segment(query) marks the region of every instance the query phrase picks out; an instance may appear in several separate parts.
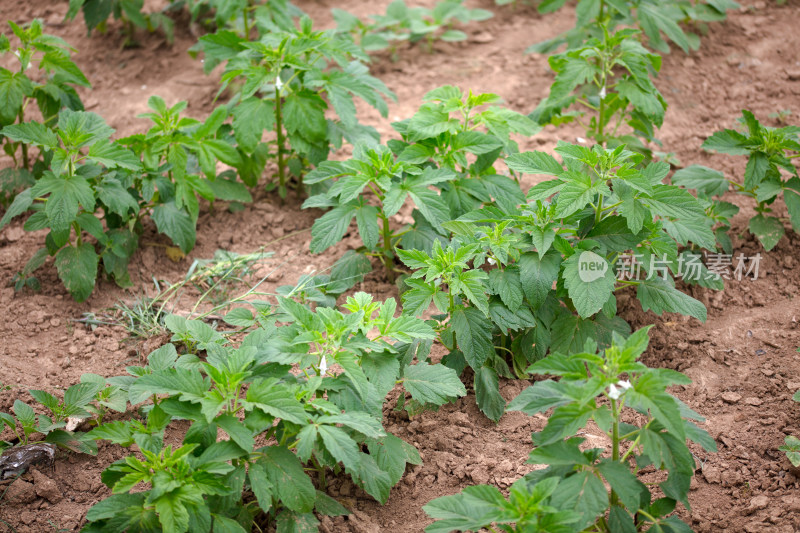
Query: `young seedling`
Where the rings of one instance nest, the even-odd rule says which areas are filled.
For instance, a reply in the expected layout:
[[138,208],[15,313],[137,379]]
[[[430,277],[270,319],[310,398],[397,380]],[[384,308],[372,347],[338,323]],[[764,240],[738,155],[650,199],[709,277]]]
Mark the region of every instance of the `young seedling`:
[[[785,233],[783,221],[770,213],[777,198],[782,195],[787,208],[791,225],[796,232],[800,232],[800,178],[793,160],[800,157],[800,126],[787,126],[775,129],[762,125],[750,111],[742,110],[744,131],[726,129],[715,133],[704,142],[703,149],[734,155],[749,156],[742,181],[736,180],[729,181],[738,193],[753,198],[756,202],[756,215],[749,221],[749,230],[761,243],[767,252],[775,247]],[[724,178],[715,180],[721,192]]]

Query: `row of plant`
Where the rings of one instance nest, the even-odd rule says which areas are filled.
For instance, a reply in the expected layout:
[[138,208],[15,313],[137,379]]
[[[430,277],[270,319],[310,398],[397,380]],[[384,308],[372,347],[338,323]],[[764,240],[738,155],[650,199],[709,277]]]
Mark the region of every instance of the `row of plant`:
[[[21,402],[2,420],[24,440],[36,429],[53,441],[90,451],[95,438],[138,448],[142,453],[111,466],[103,478],[115,494],[90,510],[88,530],[239,531],[268,516],[280,531],[315,530],[317,514],[340,514],[346,511],[324,494],[326,475],[343,471],[380,502],[419,454],[381,427],[383,403],[397,384],[404,388],[397,405],[413,414],[467,394],[459,377],[470,367],[478,406],[497,421],[507,408],[498,388],[499,378],[549,373],[562,379],[538,382],[507,407],[532,414],[555,408],[546,428],[534,437],[533,461],[550,466],[515,483],[507,500],[495,489],[479,486],[429,504],[425,509],[438,520],[429,531],[474,530],[493,524],[508,531],[581,531],[687,530],[672,513],[678,501],[685,505],[694,462],[685,443],[687,437],[713,450],[713,440],[688,420],[700,417],[664,391],[670,385],[688,383],[678,372],[649,369],[635,361],[647,346],[647,330],[635,332],[617,315],[616,292],[635,289],[643,310],[678,312],[705,320],[705,306],[674,286],[686,263],[699,264],[701,285],[721,289],[722,280],[698,263],[698,252],[731,245],[726,233],[734,209],[713,197],[724,192],[720,175],[707,169],[687,168],[668,185],[669,164],[652,161],[650,149],[667,106],[651,80],[661,61],[643,47],[635,30],[613,31],[600,2],[600,25],[575,47],[550,59],[557,76],[549,96],[529,118],[501,106],[498,97],[445,87],[432,91],[414,117],[392,125],[401,138],[384,144],[354,120],[353,93],[380,109],[387,90],[352,59],[365,57],[335,32],[314,32],[307,18],[296,28],[264,23],[274,31],[253,42],[248,31],[221,30],[200,40],[208,63],[227,61],[223,82],[233,87],[233,98],[202,122],[180,117],[181,108],[152,98],[154,127],[147,134],[115,141],[100,117],[60,104],[55,128],[14,115],[0,133],[28,159],[38,148],[36,183],[15,198],[1,224],[33,207],[25,229],[50,228],[46,252],[56,256],[56,267],[73,295],[85,298],[91,292],[98,263],[122,281],[145,215],[187,252],[192,247],[200,198],[246,202],[247,189],[233,177],[254,186],[269,156],[277,160],[279,192],[285,195],[290,173],[311,193],[305,207],[330,208],[312,228],[311,251],[319,252],[340,242],[355,218],[365,254],[379,258],[390,280],[399,273],[404,308],[398,318],[395,300],[378,303],[359,292],[335,310],[328,280],[306,280],[273,303],[253,302],[230,313],[225,321],[248,334],[239,345],[201,321],[166,317],[173,340],[124,378],[89,379],[62,400],[32,392],[55,416],[36,422]],[[777,142],[774,131],[759,125],[748,137],[731,131],[716,135],[707,147],[750,154],[748,191],[766,208],[785,189],[777,167],[793,168],[784,151],[796,149],[796,130],[784,128]],[[542,124],[580,119],[594,147],[559,143],[555,153],[519,152],[513,135],[532,136]],[[70,418],[84,419],[110,405],[125,406],[143,405],[141,421],[105,422],[84,437],[65,430]],[[608,437],[609,454],[580,448],[581,438],[572,438],[591,418]],[[343,137],[357,145],[350,161],[326,161],[329,151]],[[657,501],[639,478],[667,469]],[[164,431],[173,419],[185,433],[180,446],[164,446]],[[623,257],[634,255],[644,277],[625,278]],[[412,206],[414,223],[398,229],[391,217]],[[525,174],[552,176],[525,192],[520,182]],[[439,364],[429,359],[433,341],[449,351]],[[324,117],[328,104],[338,113],[338,121]],[[702,192],[699,200],[676,183]],[[625,406],[639,413],[635,427]],[[236,170],[219,172],[217,160]],[[143,480],[149,490],[130,493]]]

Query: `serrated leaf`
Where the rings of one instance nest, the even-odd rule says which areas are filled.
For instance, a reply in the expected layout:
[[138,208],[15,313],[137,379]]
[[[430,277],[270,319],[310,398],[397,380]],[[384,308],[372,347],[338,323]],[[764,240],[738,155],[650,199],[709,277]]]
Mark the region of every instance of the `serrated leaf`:
[[274,487],[282,503],[290,510],[301,513],[310,512],[313,508],[316,498],[315,488],[310,479],[305,472],[301,463],[291,451],[285,448],[276,446],[259,449],[264,455],[258,462],[262,463],[266,469],[267,477]]
[[403,384],[414,400],[424,404],[428,403],[436,405],[442,405],[466,394],[466,390],[454,370],[440,364],[431,365],[421,360],[416,364],[407,367],[404,371]]
[[673,312],[691,316],[705,322],[707,315],[707,310],[702,303],[688,295],[676,289],[673,284],[660,277],[642,280],[638,284],[637,295],[644,311],[651,310],[659,316],[664,312]]
[[195,222],[190,214],[185,210],[177,207],[174,201],[154,206],[152,213],[152,218],[159,232],[165,234],[176,244],[180,247],[181,251],[188,254],[194,247],[196,239],[196,235]]
[[785,230],[783,225],[779,218],[766,216],[759,214],[750,219],[749,224],[749,231],[758,238],[765,250],[769,251],[773,249],[784,235]]
[[499,391],[499,385],[497,373],[493,368],[483,366],[475,371],[474,384],[477,404],[482,412],[493,421],[497,422],[505,412],[506,403]]
[[536,151],[534,152],[527,152],[509,155],[505,161],[509,168],[515,171],[527,174],[541,174],[557,176],[564,172],[562,165],[552,156],[543,152]]
[[557,280],[561,262],[561,255],[555,252],[546,254],[541,259],[538,254],[528,253],[523,254],[519,260],[520,279],[525,296],[529,301],[533,309],[537,309],[544,303],[556,280]]
[[487,358],[494,353],[494,346],[492,340],[492,331],[491,324],[478,309],[470,307],[457,307],[450,316],[457,343],[471,367],[475,369],[482,367]]
[[353,218],[356,214],[356,207],[350,204],[346,204],[335,208],[318,218],[312,227],[312,237],[310,245],[310,249],[312,253],[320,253],[334,245],[340,241],[348,229]]
[[85,242],[79,246],[65,246],[56,254],[55,263],[60,278],[74,299],[79,302],[85,301],[93,291],[97,275],[97,270],[99,258],[92,245]]

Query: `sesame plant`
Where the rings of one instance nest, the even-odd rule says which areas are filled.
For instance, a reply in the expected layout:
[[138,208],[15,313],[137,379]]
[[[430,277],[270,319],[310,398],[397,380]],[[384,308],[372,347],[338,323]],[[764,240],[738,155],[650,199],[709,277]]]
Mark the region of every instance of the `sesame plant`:
[[[668,386],[689,384],[690,380],[675,370],[649,368],[637,360],[648,345],[648,328],[641,328],[626,339],[615,333],[610,346],[598,353],[596,344],[588,342],[583,352],[570,355],[556,353],[531,365],[529,371],[534,374],[556,376],[561,379],[537,381],[511,402],[507,409],[533,415],[552,410],[544,430],[531,434],[535,446],[527,463],[544,466],[517,480],[506,497],[495,487],[487,485],[471,486],[454,495],[437,498],[422,508],[436,521],[425,529],[426,533],[446,533],[454,530],[463,531],[548,532],[566,533],[583,531],[614,532],[684,532],[692,529],[673,513],[679,503],[689,510],[690,481],[697,467],[686,440],[700,444],[708,452],[716,451],[715,441],[692,421],[703,421],[698,414],[666,391]],[[602,441],[594,440],[586,447],[585,431],[602,435]]]
[[340,9],[334,9],[333,14],[339,33],[350,35],[352,39],[368,52],[390,49],[396,60],[398,42],[407,41],[414,43],[424,40],[429,53],[433,53],[433,44],[438,39],[449,43],[467,40],[467,34],[454,28],[457,23],[466,24],[470,22],[487,20],[494,15],[489,11],[484,9],[469,8],[463,5],[463,0],[441,0],[431,9],[423,7],[408,7],[403,0],[395,0],[387,6],[385,14],[370,16],[372,22],[364,21],[352,14]]
[[[4,34],[0,34],[0,57],[10,54],[16,58],[16,71],[0,66],[0,94],[4,103],[0,108],[0,128],[15,124],[23,124],[30,116],[29,105],[35,102],[44,124],[51,128],[55,126],[61,109],[83,110],[83,105],[76,91],[76,87],[90,87],[88,80],[71,58],[72,48],[60,38],[44,33],[41,20],[34,19],[28,26],[20,26],[9,20],[9,25],[18,43],[12,52],[11,40]],[[37,155],[26,142],[14,140],[0,133],[0,143],[5,154],[11,158],[13,165],[0,171],[0,205],[7,207],[19,191],[33,184],[35,178],[40,177],[45,168],[41,154]]]
[[703,149],[736,156],[748,156],[747,164],[741,180],[726,180],[721,173],[711,173],[705,181],[710,196],[724,194],[730,184],[737,193],[752,198],[756,203],[756,215],[749,220],[749,230],[768,252],[775,247],[785,233],[784,222],[775,215],[772,206],[781,195],[787,208],[792,229],[800,232],[800,178],[793,160],[800,156],[800,127],[792,126],[773,128],[762,125],[750,111],[743,110],[741,122],[743,126],[742,130],[726,129],[715,133],[703,143]]
[[[307,185],[330,184],[323,192],[308,199],[303,207],[333,208],[316,221],[312,229],[311,252],[319,253],[339,242],[355,217],[365,253],[380,257],[389,280],[395,280],[395,251],[398,246],[431,250],[434,241],[448,235],[441,228],[443,224],[493,199],[513,207],[525,199],[514,179],[496,173],[494,166],[501,155],[519,152],[511,134],[533,135],[539,129],[529,118],[501,106],[498,95],[465,93],[453,86],[445,86],[427,93],[422,106],[412,118],[392,125],[403,137],[375,148],[357,147],[353,158],[343,162],[327,161],[305,176]],[[409,200],[413,201],[415,223],[409,227],[393,227],[391,220]]]
[[85,381],[71,386],[65,391],[61,399],[45,390],[34,389],[27,391],[39,405],[39,409],[44,408],[48,414],[37,414],[33,407],[18,399],[13,402],[12,413],[0,412],[0,429],[7,427],[14,436],[13,441],[0,441],[0,449],[18,445],[22,446],[40,442],[47,442],[80,453],[96,454],[97,448],[93,440],[84,433],[74,430],[81,421],[92,418],[93,413],[103,405],[91,403],[98,400],[103,401],[107,399],[104,395],[105,383],[96,382],[90,377]]
[[[363,292],[349,297],[340,310],[322,307],[313,310],[289,298],[281,298],[270,322],[253,330],[236,347],[207,323],[170,316],[167,321],[184,353],[180,356],[174,344],[168,344],[151,353],[146,367],[129,367],[127,376],[108,380],[127,391],[131,405],[145,404],[147,421],[113,421],[93,429],[90,436],[125,446],[136,445],[143,457],[130,456],[111,465],[102,476],[113,495],[89,510],[87,531],[104,531],[111,527],[129,531],[160,529],[167,531],[250,531],[255,523],[287,531],[299,525],[310,531],[319,523],[314,514],[347,514],[347,510],[325,494],[327,473],[345,471],[355,483],[378,501],[385,502],[392,486],[398,482],[408,463],[420,464],[420,456],[414,447],[385,431],[381,425],[383,400],[396,383],[402,384],[410,405],[435,407],[467,393],[454,371],[440,364],[432,364],[423,353],[407,349],[408,343],[433,338],[433,331],[421,320],[395,315],[396,303],[392,298],[380,304]],[[186,420],[190,424],[180,445],[165,446],[164,435],[172,420]],[[145,491],[130,491],[138,483],[145,483]],[[219,429],[229,438],[219,439]]]
[[[650,48],[665,53],[671,51],[667,40],[676,45],[686,53],[699,48],[700,36],[685,28],[695,26],[700,33],[707,31],[705,23],[725,20],[727,10],[739,8],[739,4],[732,0],[713,0],[694,2],[683,0],[634,0],[626,1],[584,0],[579,3],[576,9],[576,26],[564,33],[553,38],[535,44],[529,47],[525,52],[550,53],[566,43],[568,49],[580,47],[588,36],[599,37],[597,22],[606,24],[611,31],[618,27],[634,27],[644,32]],[[539,2],[538,7],[539,13],[551,13],[561,8],[566,4],[566,0],[547,1]]]
[[138,43],[135,38],[135,28],[147,29],[151,33],[159,29],[164,33],[169,43],[174,41],[174,22],[164,11],[143,12],[145,0],[70,0],[68,10],[65,16],[65,20],[73,20],[81,11],[89,36],[94,29],[105,34],[108,29],[108,20],[111,16],[122,23],[125,40],[122,47],[137,47]]
[[[380,80],[369,75],[367,67],[361,62],[369,59],[354,43],[337,38],[334,31],[313,31],[311,18],[302,17],[297,27],[283,28],[276,26],[252,42],[227,29],[200,39],[205,56],[206,72],[222,61],[226,62],[221,91],[230,88],[232,93],[233,132],[240,148],[262,169],[269,156],[277,162],[279,195],[285,198],[290,177],[300,180],[306,169],[327,159],[332,149],[339,148],[344,140],[354,144],[361,142],[376,144],[379,137],[375,129],[358,123],[353,97],[357,96],[386,116],[388,109],[384,98],[396,98]],[[326,118],[326,112],[331,106],[339,119]],[[274,131],[274,137],[265,142],[262,138],[265,131]]]
[[439,314],[433,316],[438,339],[450,352],[444,363],[461,373],[467,365],[473,369],[478,406],[494,421],[502,415],[504,403],[497,386],[499,376],[522,375],[527,365],[543,357],[548,350],[569,353],[577,352],[590,339],[606,347],[614,333],[627,334],[630,328],[616,313],[616,291],[633,287],[644,311],[682,313],[704,321],[707,313],[703,304],[674,287],[676,277],[701,283],[706,273],[695,256],[696,273],[689,276],[689,258],[678,246],[695,246],[714,250],[716,241],[702,204],[684,189],[662,183],[670,168],[665,162],[642,165],[643,156],[619,147],[613,150],[596,145],[592,149],[560,142],[555,151],[564,158],[561,163],[544,152],[529,152],[508,156],[505,164],[520,173],[553,175],[557,178],[544,181],[529,190],[526,203],[512,209],[492,206],[478,209],[443,225],[454,237],[446,246],[436,240],[431,253],[424,250],[397,250],[399,258],[412,270],[402,296],[405,313],[418,317],[433,303]]
[[654,131],[662,125],[667,104],[651,79],[661,68],[661,57],[647,52],[638,39],[639,31],[628,29],[610,33],[605,26],[599,26],[600,36],[589,38],[583,45],[549,57],[548,62],[556,74],[548,96],[540,102],[530,117],[542,124],[561,124],[575,121],[584,128],[586,136],[594,142],[613,148],[622,144],[652,156],[647,144],[656,142]]
[[[154,112],[144,115],[155,123],[147,133],[111,141],[113,130],[97,115],[90,112],[63,110],[59,115],[55,130],[35,121],[7,126],[0,131],[8,139],[39,148],[46,156],[49,167],[35,184],[18,195],[0,221],[0,229],[13,218],[30,210],[34,212],[24,224],[27,231],[50,229],[45,241],[46,255],[55,256],[55,265],[65,286],[77,301],[84,301],[93,291],[100,261],[105,273],[123,287],[131,285],[127,265],[137,248],[143,218],[149,215],[160,232],[168,236],[178,247],[169,249],[177,259],[193,249],[196,237],[196,222],[199,212],[199,197],[212,201],[216,199],[244,202],[252,200],[245,186],[231,178],[230,171],[217,172],[217,160],[236,166],[241,160],[223,123],[227,117],[227,108],[219,107],[203,122],[178,115],[187,103],[181,102],[169,108],[160,97],[151,97],[148,102]],[[29,274],[45,262],[44,252],[36,252],[18,279],[28,285]]]

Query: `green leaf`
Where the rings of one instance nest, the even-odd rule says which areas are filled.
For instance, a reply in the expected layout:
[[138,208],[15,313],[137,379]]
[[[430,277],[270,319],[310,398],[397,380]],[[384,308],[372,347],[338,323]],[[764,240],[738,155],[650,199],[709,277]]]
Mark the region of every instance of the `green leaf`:
[[642,492],[648,490],[646,486],[632,473],[627,465],[610,459],[606,459],[601,461],[597,464],[597,468],[618,496],[627,509],[632,513],[638,512]]
[[139,158],[129,149],[115,143],[104,140],[95,143],[91,146],[87,154],[88,158],[109,168],[123,168],[131,170],[138,170],[141,166]]
[[286,386],[277,382],[277,379],[271,378],[254,382],[247,391],[246,400],[269,415],[301,425],[307,422],[308,417],[303,406],[294,396],[291,390]]
[[749,226],[750,232],[757,237],[766,251],[772,250],[784,235],[785,231],[784,227],[780,219],[773,217],[769,217],[759,214],[750,219]]
[[405,472],[407,464],[418,465],[422,463],[419,453],[415,447],[392,434],[387,434],[383,439],[368,441],[368,447],[370,455],[375,458],[377,465],[383,470],[389,474],[390,480],[392,485],[397,484],[400,480]]
[[790,435],[785,437],[785,444],[777,449],[784,451],[787,457],[795,468],[796,467],[800,466],[800,439]]
[[572,509],[581,518],[574,525],[579,531],[594,522],[597,517],[607,509],[609,505],[607,492],[602,482],[591,471],[581,471],[561,481],[551,497],[551,501],[558,502],[561,509]]
[[93,291],[97,274],[99,258],[91,244],[85,242],[79,246],[65,246],[56,254],[55,263],[60,278],[74,299],[79,302],[85,301]]
[[475,371],[474,384],[477,402],[480,409],[486,416],[496,422],[501,418],[505,411],[506,402],[499,392],[498,376],[496,371],[492,368],[484,366]]
[[683,187],[689,189],[695,189],[699,193],[708,197],[721,196],[728,190],[729,184],[722,172],[700,165],[693,165],[676,171],[672,176],[671,180],[674,185]]
[[541,174],[557,176],[564,172],[562,165],[552,156],[543,152],[536,151],[534,152],[527,152],[509,155],[505,161],[509,168],[515,171],[527,174]]
[[275,446],[259,449],[265,455],[258,461],[265,466],[268,479],[275,489],[281,501],[288,509],[300,513],[306,513],[312,511],[316,498],[315,488],[310,479],[304,471],[303,466],[293,453],[286,448]]
[[499,295],[504,304],[513,312],[517,311],[521,305],[523,300],[523,293],[522,284],[520,278],[520,273],[518,269],[509,267],[504,270],[494,269],[489,272],[489,282],[492,289],[495,293]]
[[50,194],[46,204],[45,209],[51,228],[55,231],[67,231],[77,215],[80,207],[89,212],[93,212],[95,205],[94,192],[85,178],[75,175],[58,177],[47,171],[31,189],[31,196],[38,197]]
[[585,251],[580,254],[574,254],[564,262],[565,267],[563,273],[564,284],[575,307],[582,318],[587,318],[598,312],[608,300],[614,289],[616,282],[614,270],[604,258],[591,251]]
[[457,307],[451,315],[452,327],[459,347],[473,370],[482,367],[487,358],[494,353],[494,346],[492,340],[492,331],[491,324],[479,310],[471,307]]
[[557,279],[561,262],[561,255],[554,252],[545,254],[541,259],[538,254],[526,253],[519,258],[520,279],[524,293],[533,308],[538,309],[543,304]]
[[651,310],[659,316],[664,312],[680,313],[694,317],[704,322],[707,317],[707,312],[705,307],[702,303],[688,295],[676,289],[671,279],[668,281],[658,276],[651,279],[640,280],[636,294],[644,311]]
[[441,364],[431,365],[421,360],[417,364],[406,367],[404,371],[403,386],[411,395],[413,399],[423,404],[429,403],[439,405],[452,401],[456,398],[466,395],[466,390],[455,371]]
[[312,253],[320,253],[334,245],[340,241],[348,229],[353,218],[356,214],[356,207],[350,204],[337,207],[326,213],[317,219],[312,226],[312,237],[310,245],[310,249]]
[[151,215],[159,232],[167,235],[185,253],[189,253],[194,247],[196,239],[196,235],[195,222],[190,214],[185,210],[177,207],[176,203],[174,201],[158,205],[154,207]]
[[706,150],[711,150],[732,155],[747,155],[751,152],[748,147],[748,139],[743,135],[733,130],[727,129],[722,131],[716,132],[703,143],[702,147]]
[[361,454],[359,464],[355,470],[349,470],[349,472],[358,486],[359,486],[383,505],[387,500],[392,486],[391,479],[388,473],[380,469],[375,460],[371,455],[365,454]]
[[368,250],[374,250],[378,243],[380,236],[378,221],[378,210],[375,206],[365,205],[356,210],[356,218],[358,230],[364,244]]
[[499,511],[505,508],[505,501],[498,488],[486,485],[468,486],[461,493],[437,498],[431,501],[422,508],[426,513],[437,521],[426,527],[425,533],[450,533],[455,530],[460,531],[477,531],[486,526],[491,525]]
[[[18,141],[29,145],[40,146],[53,150],[58,147],[58,138],[53,130],[37,122],[28,122],[26,123],[10,125],[0,130],[0,134],[14,141]],[[0,89],[0,97],[2,97],[2,93]]]
[[339,462],[343,463],[346,468],[353,470],[358,468],[361,458],[358,445],[344,430],[338,427],[322,425],[317,428],[319,434],[325,446],[326,451],[335,459]]
[[220,428],[226,432],[234,442],[244,450],[249,452],[253,449],[255,442],[250,430],[237,418],[228,414],[224,414],[219,416],[214,420]]
[[313,513],[296,513],[286,510],[282,510],[277,517],[277,522],[276,533],[318,533],[319,522]]
[[[792,227],[797,233],[800,233],[800,179],[793,177],[785,183],[783,195],[788,211]],[[0,221],[0,228],[2,227],[2,223]]]
[[274,123],[274,105],[271,101],[255,97],[243,99],[233,110],[233,123],[234,133],[237,141],[246,152],[253,152],[260,141],[265,130],[272,130]]
[[0,229],[6,226],[11,219],[27,211],[33,202],[33,197],[31,193],[31,189],[27,189],[16,196],[0,221]]

